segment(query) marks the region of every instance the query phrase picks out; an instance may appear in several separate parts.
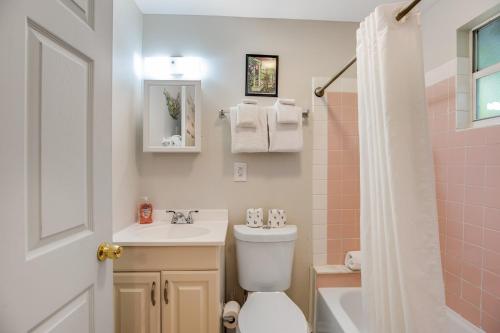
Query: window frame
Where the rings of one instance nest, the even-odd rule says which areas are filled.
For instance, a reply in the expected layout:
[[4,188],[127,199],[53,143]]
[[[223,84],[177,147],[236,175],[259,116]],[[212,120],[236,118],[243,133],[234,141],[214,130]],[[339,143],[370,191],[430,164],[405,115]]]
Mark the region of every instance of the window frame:
[[500,13],[497,14],[487,19],[471,29],[469,33],[469,58],[471,61],[470,67],[471,75],[471,98],[472,96],[471,105],[471,121],[473,127],[480,127],[500,124],[500,115],[484,118],[477,119],[477,100],[476,102],[477,94],[477,81],[479,79],[495,73],[500,72],[500,62],[492,65],[481,70],[476,70],[476,57],[477,59],[476,40],[477,36],[476,31],[492,22],[500,18]]

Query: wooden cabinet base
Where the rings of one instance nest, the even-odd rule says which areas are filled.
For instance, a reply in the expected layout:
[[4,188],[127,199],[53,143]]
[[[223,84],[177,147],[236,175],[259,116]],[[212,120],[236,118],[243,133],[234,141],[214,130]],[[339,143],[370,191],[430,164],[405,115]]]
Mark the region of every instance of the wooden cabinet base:
[[114,293],[115,325],[117,333],[220,333],[223,298],[224,260],[224,249],[220,247],[125,247],[123,257],[114,263]]
[[168,290],[164,295],[164,302],[162,308],[162,333],[191,333],[196,332],[217,333],[220,329],[220,316],[221,312],[219,300],[218,275],[218,271],[201,271],[197,272],[189,271],[164,271],[161,274],[162,285]]
[[138,273],[114,273],[114,302],[115,332],[120,333],[159,333],[161,328],[160,321],[160,311],[161,307],[160,290],[160,283],[161,281],[159,272],[142,272]]

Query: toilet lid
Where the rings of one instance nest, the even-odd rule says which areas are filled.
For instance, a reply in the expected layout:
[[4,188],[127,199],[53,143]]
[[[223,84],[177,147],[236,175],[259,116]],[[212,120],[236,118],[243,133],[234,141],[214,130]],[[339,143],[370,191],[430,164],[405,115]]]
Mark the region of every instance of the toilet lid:
[[255,292],[250,294],[247,300],[244,304],[238,316],[238,327],[241,333],[308,333],[308,324],[301,310],[291,300],[284,292]]

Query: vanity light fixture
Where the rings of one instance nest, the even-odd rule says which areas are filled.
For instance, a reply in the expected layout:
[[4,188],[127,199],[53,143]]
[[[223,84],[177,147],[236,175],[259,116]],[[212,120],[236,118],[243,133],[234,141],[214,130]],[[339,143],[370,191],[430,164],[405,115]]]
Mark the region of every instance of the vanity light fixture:
[[202,79],[205,66],[201,58],[197,57],[183,57],[177,56],[173,57],[161,56],[155,56],[153,57],[145,57],[143,70],[145,79],[190,79]]

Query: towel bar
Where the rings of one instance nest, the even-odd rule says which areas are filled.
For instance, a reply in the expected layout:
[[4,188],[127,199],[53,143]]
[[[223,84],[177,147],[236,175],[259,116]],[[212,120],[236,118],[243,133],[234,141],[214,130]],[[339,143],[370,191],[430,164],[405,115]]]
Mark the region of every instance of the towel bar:
[[[226,118],[229,111],[222,109],[220,110],[219,111],[219,118],[222,119]],[[310,111],[311,110],[307,109],[306,110],[302,112],[302,117],[306,119],[309,117],[309,113]]]

